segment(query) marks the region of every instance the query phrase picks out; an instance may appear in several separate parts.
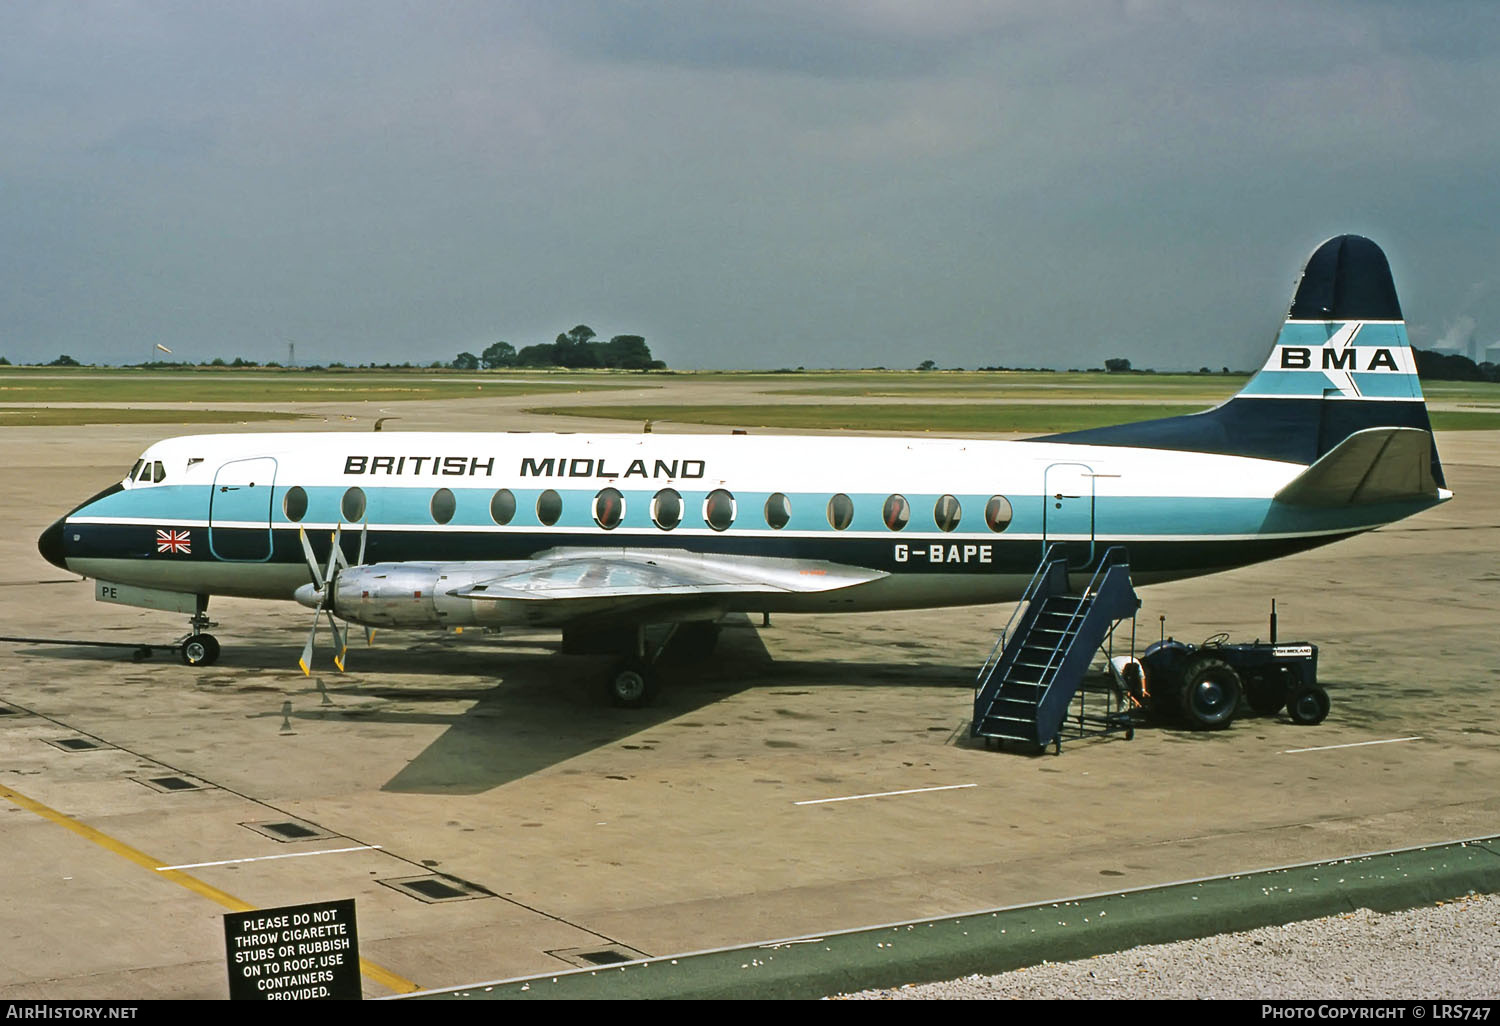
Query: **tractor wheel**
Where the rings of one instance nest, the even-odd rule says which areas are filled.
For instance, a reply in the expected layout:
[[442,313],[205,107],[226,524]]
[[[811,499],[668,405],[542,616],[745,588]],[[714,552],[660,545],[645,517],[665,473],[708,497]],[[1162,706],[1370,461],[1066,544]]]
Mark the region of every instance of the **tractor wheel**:
[[1181,711],[1193,729],[1219,730],[1227,727],[1234,717],[1242,691],[1240,677],[1228,663],[1214,657],[1201,657],[1188,664],[1183,676],[1184,686],[1181,695]]
[[1287,698],[1287,687],[1282,674],[1273,671],[1268,673],[1258,673],[1245,680],[1245,696],[1247,704],[1254,713],[1260,716],[1274,716],[1285,706]]
[[1323,721],[1330,709],[1330,700],[1325,690],[1320,685],[1310,685],[1295,689],[1287,704],[1287,712],[1293,723],[1300,725],[1315,725]]

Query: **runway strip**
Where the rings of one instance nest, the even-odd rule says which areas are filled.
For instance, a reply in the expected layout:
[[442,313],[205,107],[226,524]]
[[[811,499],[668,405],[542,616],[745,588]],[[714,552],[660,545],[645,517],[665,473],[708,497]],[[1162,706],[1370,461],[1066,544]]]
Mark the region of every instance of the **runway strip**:
[[[242,900],[181,871],[181,867],[171,867],[159,860],[107,834],[0,784],[0,797],[64,828],[114,854],[120,856],[234,912],[251,911],[259,907]],[[362,957],[359,964],[363,975],[397,993],[408,993],[419,990],[418,985]]]
[[606,968],[571,970],[407,995],[416,998],[512,999],[810,998],[1012,970],[1045,962],[1064,962],[1135,947],[1302,921],[1367,908],[1387,913],[1471,893],[1500,893],[1500,835],[1431,846],[1351,856],[1345,859],[1192,880],[1163,886],[982,911],[959,917],[915,921],[637,961]]

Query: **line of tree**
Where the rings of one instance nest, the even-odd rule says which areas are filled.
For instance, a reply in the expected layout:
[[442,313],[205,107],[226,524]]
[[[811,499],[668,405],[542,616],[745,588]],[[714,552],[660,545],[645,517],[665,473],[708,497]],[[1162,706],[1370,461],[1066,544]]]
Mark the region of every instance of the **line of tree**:
[[1486,361],[1477,364],[1466,355],[1419,349],[1413,348],[1419,378],[1429,380],[1484,381],[1495,382],[1500,381],[1500,365]]
[[665,369],[666,363],[653,358],[644,338],[638,335],[617,335],[606,341],[598,341],[596,332],[586,325],[580,324],[556,337],[555,342],[527,346],[517,351],[509,342],[497,341],[486,348],[477,356],[468,352],[459,352],[452,364],[457,369],[480,369],[560,367],[571,369],[597,368],[639,370]]

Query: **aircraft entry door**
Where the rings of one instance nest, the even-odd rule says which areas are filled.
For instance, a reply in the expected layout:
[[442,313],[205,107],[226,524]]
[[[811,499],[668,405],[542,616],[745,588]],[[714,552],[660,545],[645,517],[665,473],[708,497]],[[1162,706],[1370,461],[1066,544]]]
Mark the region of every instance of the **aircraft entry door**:
[[209,549],[220,560],[246,561],[265,561],[271,557],[271,509],[276,462],[274,458],[253,458],[229,462],[221,466],[215,476],[209,511]]
[[1092,468],[1083,464],[1064,463],[1048,466],[1044,475],[1043,552],[1050,544],[1059,543],[1067,557],[1069,569],[1081,569],[1091,565],[1094,557],[1094,477]]

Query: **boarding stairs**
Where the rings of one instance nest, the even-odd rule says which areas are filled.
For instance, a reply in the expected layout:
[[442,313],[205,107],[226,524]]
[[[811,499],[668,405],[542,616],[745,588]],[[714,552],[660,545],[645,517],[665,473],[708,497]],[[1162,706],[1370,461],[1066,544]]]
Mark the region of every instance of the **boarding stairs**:
[[1025,743],[1041,749],[1052,743],[1059,752],[1065,732],[1070,738],[1132,730],[1129,711],[1107,693],[1103,711],[1089,710],[1081,687],[1097,652],[1112,636],[1117,622],[1134,616],[1140,604],[1130,581],[1128,555],[1122,546],[1108,548],[1087,585],[1079,592],[1071,587],[1063,546],[1050,547],[977,677],[971,737]]

